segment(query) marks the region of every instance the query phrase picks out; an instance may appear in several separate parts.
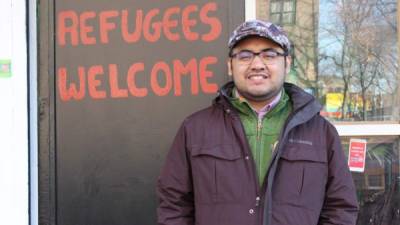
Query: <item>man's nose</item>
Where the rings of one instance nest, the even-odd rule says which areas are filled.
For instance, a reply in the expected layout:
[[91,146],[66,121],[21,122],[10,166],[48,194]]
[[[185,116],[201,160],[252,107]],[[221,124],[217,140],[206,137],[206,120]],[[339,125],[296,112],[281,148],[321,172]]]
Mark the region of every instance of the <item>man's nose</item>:
[[263,61],[259,55],[256,55],[253,59],[251,63],[251,65],[250,65],[252,70],[264,70],[266,67],[266,65]]

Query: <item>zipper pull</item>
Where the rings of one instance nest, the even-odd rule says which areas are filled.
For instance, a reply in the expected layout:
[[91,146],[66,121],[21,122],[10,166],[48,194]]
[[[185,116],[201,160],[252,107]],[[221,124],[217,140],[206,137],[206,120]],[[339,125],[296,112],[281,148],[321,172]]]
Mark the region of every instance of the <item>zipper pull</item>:
[[260,140],[262,125],[262,120],[260,119],[258,119],[257,128],[257,140]]
[[270,152],[274,152],[279,142],[280,141],[276,141],[273,145],[272,147],[272,151]]
[[258,195],[256,198],[256,206],[259,206],[260,198]]

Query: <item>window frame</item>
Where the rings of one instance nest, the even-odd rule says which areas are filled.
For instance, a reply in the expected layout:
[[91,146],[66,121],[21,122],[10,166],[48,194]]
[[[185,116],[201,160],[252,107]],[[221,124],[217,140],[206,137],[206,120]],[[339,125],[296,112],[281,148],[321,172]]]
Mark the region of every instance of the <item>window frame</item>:
[[[272,22],[272,18],[275,15],[279,15],[279,21],[273,21],[273,22],[278,24],[281,25],[295,25],[296,23],[296,17],[297,11],[296,7],[297,5],[297,1],[295,0],[271,0],[269,3],[269,17]],[[292,11],[284,11],[284,6],[285,2],[289,2],[292,3],[293,9]],[[280,7],[280,11],[278,12],[272,12],[272,7],[271,7],[274,2],[277,3],[275,2],[279,3]],[[290,13],[292,16],[292,21],[288,22],[284,22],[283,19],[283,15],[287,13]]]
[[365,136],[400,136],[400,122],[386,122],[382,121],[378,122],[370,121],[372,122],[335,122],[333,123],[341,137]]
[[256,7],[257,9],[256,1],[252,0],[247,0],[249,1],[245,1],[245,19],[247,20],[251,20],[256,19]]

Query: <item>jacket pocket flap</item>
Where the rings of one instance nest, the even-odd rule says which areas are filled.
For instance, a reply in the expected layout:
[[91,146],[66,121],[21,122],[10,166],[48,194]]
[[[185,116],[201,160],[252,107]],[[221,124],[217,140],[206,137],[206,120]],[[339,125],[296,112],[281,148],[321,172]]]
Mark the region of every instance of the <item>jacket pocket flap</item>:
[[191,154],[193,157],[200,156],[209,156],[222,159],[229,160],[235,160],[241,158],[242,156],[241,152],[239,147],[232,145],[217,145],[215,146],[205,146],[197,147],[197,146],[192,148]]
[[327,157],[325,152],[317,149],[311,146],[298,146],[288,145],[283,150],[281,157],[287,160],[292,161],[309,161],[325,163],[327,162]]

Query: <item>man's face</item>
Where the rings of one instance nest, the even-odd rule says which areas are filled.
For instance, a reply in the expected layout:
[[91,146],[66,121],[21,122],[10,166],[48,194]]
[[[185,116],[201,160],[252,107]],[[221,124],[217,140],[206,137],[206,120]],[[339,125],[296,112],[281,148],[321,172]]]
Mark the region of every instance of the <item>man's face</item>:
[[[275,59],[267,63],[261,59],[260,54],[251,61],[247,63],[243,63],[236,57],[230,58],[228,61],[228,69],[229,75],[233,76],[233,80],[240,95],[245,98],[251,103],[258,103],[262,102],[268,104],[279,93],[282,88],[286,75],[289,71],[290,67],[290,57],[279,56]],[[267,39],[259,37],[249,37],[238,43],[232,51],[232,55],[242,51],[250,51],[256,53],[267,50],[269,49],[280,53],[284,53],[283,49],[275,43]],[[285,57],[286,59],[286,66],[285,63]]]

